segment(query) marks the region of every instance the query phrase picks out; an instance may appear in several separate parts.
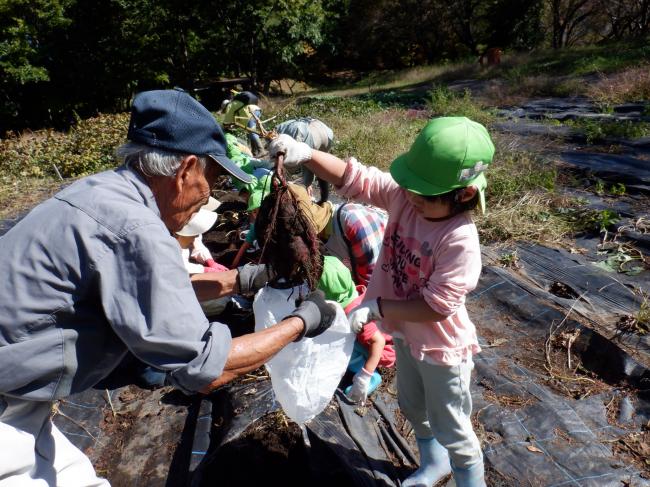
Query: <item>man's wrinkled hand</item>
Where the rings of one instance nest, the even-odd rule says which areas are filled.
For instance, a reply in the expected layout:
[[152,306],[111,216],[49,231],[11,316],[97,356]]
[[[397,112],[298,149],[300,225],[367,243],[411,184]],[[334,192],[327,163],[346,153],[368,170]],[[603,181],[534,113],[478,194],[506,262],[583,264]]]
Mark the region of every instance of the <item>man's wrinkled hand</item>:
[[297,317],[301,318],[305,326],[301,334],[295,341],[299,341],[303,338],[314,338],[330,328],[336,316],[336,308],[333,304],[326,302],[324,294],[321,290],[315,290],[297,305],[297,308],[287,317]]
[[380,311],[379,304],[377,299],[372,299],[361,303],[348,314],[348,321],[352,332],[358,334],[362,329],[364,325],[372,321],[381,320],[382,316]]
[[290,136],[286,134],[280,134],[269,143],[268,147],[269,155],[273,160],[277,160],[279,154],[284,156],[283,164],[288,167],[296,167],[312,159],[312,148],[304,142],[298,142]]

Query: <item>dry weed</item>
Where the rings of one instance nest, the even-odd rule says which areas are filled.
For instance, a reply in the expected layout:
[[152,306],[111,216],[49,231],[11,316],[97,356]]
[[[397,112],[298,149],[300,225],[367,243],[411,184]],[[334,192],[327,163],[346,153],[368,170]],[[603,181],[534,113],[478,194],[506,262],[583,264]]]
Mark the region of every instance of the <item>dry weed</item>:
[[57,192],[61,187],[63,183],[58,179],[29,177],[17,178],[5,177],[2,181],[2,185],[0,191],[0,220],[16,216],[31,209],[43,200],[48,198]]
[[477,223],[482,241],[486,242],[523,240],[535,242],[558,243],[573,230],[571,224],[563,219],[555,216],[548,210],[558,204],[558,197],[548,193],[528,191],[515,200],[503,199],[492,203],[487,214],[477,217]]
[[630,68],[620,72],[612,74],[602,74],[599,81],[590,85],[587,91],[588,95],[597,101],[606,104],[616,104],[631,101],[645,100],[650,99],[650,64],[642,64],[641,66]]

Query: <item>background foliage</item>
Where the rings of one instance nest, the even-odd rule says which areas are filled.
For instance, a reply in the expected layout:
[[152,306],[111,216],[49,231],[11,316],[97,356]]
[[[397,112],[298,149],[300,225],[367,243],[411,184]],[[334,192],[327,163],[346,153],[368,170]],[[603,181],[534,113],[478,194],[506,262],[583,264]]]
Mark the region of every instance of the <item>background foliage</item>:
[[273,81],[287,78],[310,81],[327,79],[325,73],[401,68],[476,57],[488,46],[522,51],[547,46],[558,48],[588,43],[628,40],[643,42],[650,30],[650,2],[643,0],[387,0],[230,0],[226,2],[165,0],[0,0],[0,132],[43,127],[69,128],[78,119],[126,109],[133,94],[144,89],[180,86],[201,95],[198,89],[213,86],[212,81],[223,78],[247,77],[255,89],[267,94]]

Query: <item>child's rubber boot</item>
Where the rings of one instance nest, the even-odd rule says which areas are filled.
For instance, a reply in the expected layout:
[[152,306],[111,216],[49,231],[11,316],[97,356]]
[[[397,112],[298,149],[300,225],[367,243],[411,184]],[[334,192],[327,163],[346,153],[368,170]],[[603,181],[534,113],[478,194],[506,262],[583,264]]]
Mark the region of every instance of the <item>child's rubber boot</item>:
[[480,462],[468,468],[464,468],[452,467],[453,475],[457,487],[486,487],[484,475],[484,464],[482,460]]
[[147,366],[139,372],[136,378],[135,382],[139,387],[147,389],[155,389],[161,387],[165,385],[166,376],[166,372]]
[[415,472],[402,482],[402,487],[430,487],[436,483],[451,472],[451,468],[449,456],[447,451],[435,438],[425,439],[421,439],[417,438],[417,443],[420,455],[420,466]]
[[381,383],[382,379],[379,373],[375,371],[372,376],[368,387],[368,395],[372,394],[378,387]]
[[356,374],[363,368],[367,359],[367,353],[364,349],[362,345],[355,341],[354,346],[348,366],[348,370]]
[[354,373],[358,373],[365,364],[367,358],[362,355],[355,355],[354,352],[348,365],[348,370]]

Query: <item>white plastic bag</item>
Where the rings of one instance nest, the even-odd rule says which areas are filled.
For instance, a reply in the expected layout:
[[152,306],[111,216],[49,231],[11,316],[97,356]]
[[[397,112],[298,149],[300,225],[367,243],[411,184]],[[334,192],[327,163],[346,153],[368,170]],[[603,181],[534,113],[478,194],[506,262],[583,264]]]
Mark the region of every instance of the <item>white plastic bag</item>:
[[[351,333],[346,316],[340,305],[331,301],[337,308],[336,318],[330,328],[316,338],[306,338],[288,345],[269,361],[265,364],[269,372],[276,397],[287,416],[297,423],[302,424],[320,413],[330,401],[349,363],[356,335]],[[299,288],[277,289],[267,286],[257,293],[253,305],[256,331],[260,331],[279,322],[296,308],[295,300],[299,297]],[[303,296],[309,292],[303,287]]]

